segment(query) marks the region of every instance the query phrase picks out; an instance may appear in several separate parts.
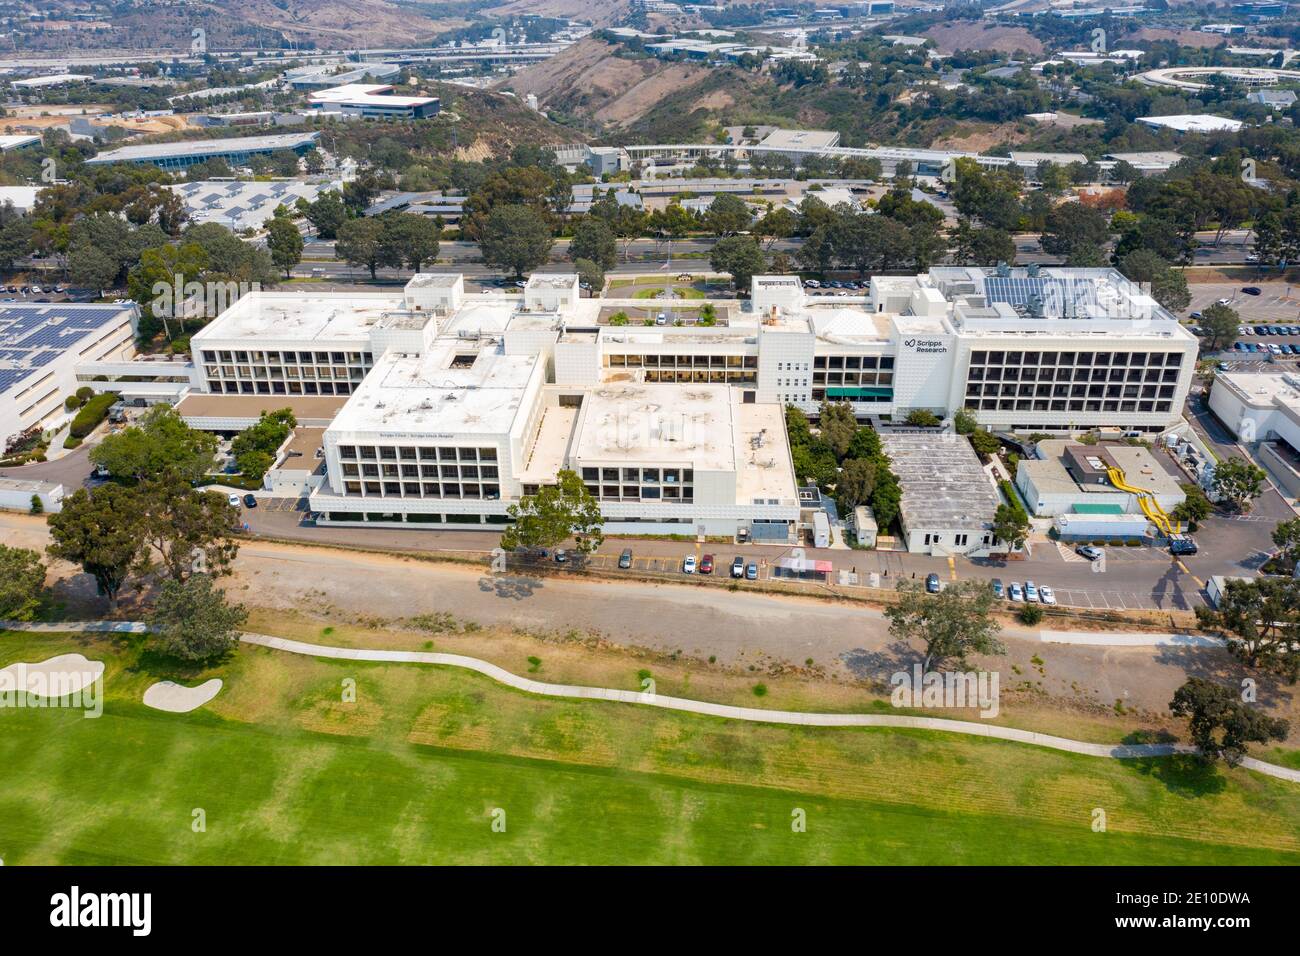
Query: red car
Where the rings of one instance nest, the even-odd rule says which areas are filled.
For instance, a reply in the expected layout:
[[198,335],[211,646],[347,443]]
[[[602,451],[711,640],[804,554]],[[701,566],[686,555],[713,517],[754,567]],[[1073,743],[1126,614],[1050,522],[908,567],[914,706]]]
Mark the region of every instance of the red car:
[[711,574],[714,567],[714,557],[710,554],[705,554],[702,558],[699,567],[699,574]]

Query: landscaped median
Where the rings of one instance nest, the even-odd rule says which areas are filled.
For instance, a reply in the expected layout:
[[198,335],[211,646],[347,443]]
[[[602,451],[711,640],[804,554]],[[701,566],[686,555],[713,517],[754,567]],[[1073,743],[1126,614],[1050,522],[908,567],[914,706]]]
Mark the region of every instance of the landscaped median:
[[[0,664],[77,652],[104,662],[105,707],[99,720],[55,708],[1,712],[0,758],[8,770],[0,804],[0,843],[6,863],[433,863],[438,862],[689,863],[1300,863],[1300,786],[1254,773],[1208,770],[1184,756],[1110,760],[982,737],[915,729],[770,723],[720,716],[528,692],[463,667],[293,653],[247,644],[218,664],[175,675],[127,639],[105,635],[10,632],[0,637]],[[221,678],[222,692],[191,714],[154,711],[140,702],[148,687],[167,677],[194,686]],[[790,828],[797,811],[807,820],[806,832]],[[1099,808],[1107,819],[1103,833],[1095,828]],[[205,828],[194,830],[195,810],[202,811]],[[504,814],[504,834],[490,825]]]

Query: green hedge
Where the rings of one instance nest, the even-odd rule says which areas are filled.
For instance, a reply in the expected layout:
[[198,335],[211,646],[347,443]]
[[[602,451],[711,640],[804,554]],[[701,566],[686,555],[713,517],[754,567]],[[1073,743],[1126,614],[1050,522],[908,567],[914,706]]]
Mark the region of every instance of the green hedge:
[[70,436],[80,439],[85,438],[103,421],[112,405],[117,402],[118,396],[114,393],[103,393],[88,400],[74,418],[70,428]]
[[74,449],[78,447],[82,444],[82,439],[71,435],[70,435],[63,441],[63,447],[66,449]]

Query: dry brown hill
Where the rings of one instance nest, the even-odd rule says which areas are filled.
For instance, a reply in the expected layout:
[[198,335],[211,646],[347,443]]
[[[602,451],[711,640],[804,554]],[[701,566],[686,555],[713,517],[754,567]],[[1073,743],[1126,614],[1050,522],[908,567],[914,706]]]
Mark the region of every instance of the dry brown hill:
[[712,72],[707,68],[685,63],[667,63],[653,58],[631,59],[615,56],[616,48],[599,39],[589,38],[579,42],[555,57],[525,69],[503,83],[502,88],[511,90],[523,97],[531,93],[537,95],[540,105],[604,124],[625,126],[644,116],[663,100],[705,80]]

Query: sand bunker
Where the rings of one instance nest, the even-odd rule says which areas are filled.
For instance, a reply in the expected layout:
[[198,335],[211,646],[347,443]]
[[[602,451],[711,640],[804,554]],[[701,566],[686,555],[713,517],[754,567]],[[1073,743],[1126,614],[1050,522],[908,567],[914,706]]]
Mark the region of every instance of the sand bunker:
[[174,713],[186,713],[204,705],[215,697],[221,690],[223,683],[220,679],[213,678],[196,687],[190,688],[171,681],[161,681],[150,686],[143,695],[143,703],[151,708]]
[[105,665],[100,661],[91,661],[81,654],[74,653],[56,656],[39,663],[17,662],[0,670],[0,692],[20,691],[45,698],[60,698],[77,693],[94,684],[102,676]]

